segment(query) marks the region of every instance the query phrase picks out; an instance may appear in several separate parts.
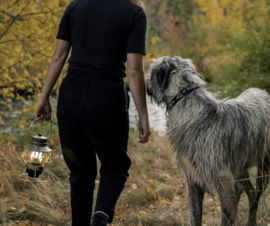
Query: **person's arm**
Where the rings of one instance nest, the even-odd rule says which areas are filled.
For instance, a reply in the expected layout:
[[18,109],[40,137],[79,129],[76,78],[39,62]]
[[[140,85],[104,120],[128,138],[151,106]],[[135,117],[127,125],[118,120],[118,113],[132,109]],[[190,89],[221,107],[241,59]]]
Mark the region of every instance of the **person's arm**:
[[65,63],[69,53],[71,46],[70,42],[64,40],[58,39],[57,38],[56,48],[52,58],[46,74],[45,80],[40,97],[38,105],[36,112],[36,118],[39,120],[50,120],[51,118],[51,108],[49,100],[52,90],[55,84],[58,79],[62,69]]
[[67,7],[61,19],[56,37],[57,41],[55,51],[52,58],[45,78],[45,82],[43,86],[39,101],[38,106],[35,113],[36,119],[41,120],[45,120],[47,121],[51,119],[51,114],[52,110],[49,98],[53,88],[59,76],[68,56],[72,43],[71,31],[70,20],[70,16],[71,10],[74,4],[73,0]]
[[143,54],[135,53],[128,53],[127,56],[127,72],[129,87],[136,107],[139,115],[139,131],[140,129],[139,138],[139,142],[144,143],[148,142],[149,137],[151,133],[149,124],[147,107],[146,102],[146,90],[144,74],[143,61]]
[[56,48],[54,54],[52,58],[45,78],[45,82],[43,88],[42,87],[42,92],[40,96],[44,98],[49,98],[49,97],[54,86],[59,76],[68,56],[70,50],[71,44],[68,42],[63,40],[57,39]]
[[139,121],[138,125],[139,131],[139,142],[144,143],[148,142],[149,137],[151,133],[149,124],[147,108],[146,101],[146,90],[144,74],[143,61],[143,57],[146,53],[145,43],[147,26],[147,17],[143,9],[141,7],[134,15],[131,28],[128,36],[127,43],[127,71],[128,81],[131,93],[136,107],[139,115]]
[[143,118],[148,119],[148,115],[146,103],[146,98],[145,81],[144,77],[143,60],[143,54],[130,53],[128,54],[127,55],[127,72],[129,87],[136,107],[140,118]]

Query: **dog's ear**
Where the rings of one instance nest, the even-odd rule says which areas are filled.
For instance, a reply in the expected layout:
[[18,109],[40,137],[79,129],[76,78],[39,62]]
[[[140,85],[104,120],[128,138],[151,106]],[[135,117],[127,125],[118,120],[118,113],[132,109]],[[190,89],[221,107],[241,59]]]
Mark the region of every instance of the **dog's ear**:
[[204,77],[197,72],[195,73],[204,81],[206,81]]
[[157,73],[157,76],[159,84],[163,91],[164,90],[166,89],[167,82],[169,79],[171,72],[175,69],[169,65],[165,64],[164,64]]

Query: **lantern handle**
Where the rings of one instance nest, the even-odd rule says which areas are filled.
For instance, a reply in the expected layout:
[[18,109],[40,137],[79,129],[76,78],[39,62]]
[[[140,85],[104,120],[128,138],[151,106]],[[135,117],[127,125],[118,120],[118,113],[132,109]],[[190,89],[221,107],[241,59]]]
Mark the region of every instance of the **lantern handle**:
[[[29,129],[29,139],[31,139],[30,136],[31,131],[34,123],[37,119],[36,117],[31,123]],[[51,124],[50,129],[50,134],[48,140],[48,144],[50,140],[52,135],[52,120],[50,120],[50,126]]]

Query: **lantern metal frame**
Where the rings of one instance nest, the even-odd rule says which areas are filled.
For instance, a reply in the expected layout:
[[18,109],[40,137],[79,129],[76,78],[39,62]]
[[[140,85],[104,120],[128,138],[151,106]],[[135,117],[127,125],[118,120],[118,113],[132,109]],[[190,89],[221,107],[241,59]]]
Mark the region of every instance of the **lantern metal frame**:
[[[40,132],[37,136],[30,136],[32,127],[33,127],[34,122],[38,119],[35,118],[30,125],[29,131],[28,135],[30,140],[30,143],[24,146],[24,150],[21,156],[25,164],[25,167],[23,171],[19,176],[21,180],[29,182],[40,182],[38,183],[46,182],[47,180],[45,169],[48,164],[52,163],[51,152],[53,151],[47,145],[49,142],[51,138],[52,132],[52,122],[50,119],[50,126],[51,124],[49,138],[44,137]],[[41,153],[48,155],[48,160],[47,158],[46,162],[38,163],[31,161],[31,157],[32,159],[35,154],[36,158],[40,158]],[[39,137],[46,138],[47,140],[46,145],[44,145],[45,143],[34,142],[33,144],[32,139],[34,138],[38,138]],[[31,152],[31,155],[30,160],[27,161],[25,157],[26,155],[30,155]],[[33,177],[29,176],[29,171],[33,171],[30,173],[34,173]]]

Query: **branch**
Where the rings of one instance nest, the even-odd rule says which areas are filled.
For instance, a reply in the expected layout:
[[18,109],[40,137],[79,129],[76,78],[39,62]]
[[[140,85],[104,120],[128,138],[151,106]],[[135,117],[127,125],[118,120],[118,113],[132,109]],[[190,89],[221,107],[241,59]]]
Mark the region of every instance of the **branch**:
[[19,2],[19,0],[18,0],[12,4],[6,8],[9,9],[10,8]]
[[33,13],[23,14],[19,16],[21,17],[31,15],[45,14],[50,13],[51,12],[40,12],[38,13]]
[[[26,46],[29,48],[30,48],[32,47],[23,40],[20,40],[17,35],[13,32],[12,33],[16,39],[20,42],[23,47]],[[40,51],[36,50],[35,51],[34,49],[35,53],[39,54],[48,58],[50,58],[52,57],[45,54]],[[26,49],[25,51],[27,51]]]
[[14,19],[17,17],[15,16],[14,16],[4,11],[1,11],[0,13],[1,13],[5,14]]
[[17,40],[7,40],[5,41],[0,42],[0,44],[3,44],[9,42],[13,42]]
[[4,31],[0,37],[0,41],[6,33],[7,33],[10,28],[15,22],[21,14],[27,7],[31,2],[33,0],[29,0],[28,2],[23,8],[20,12],[18,15],[17,13],[17,15],[9,25],[5,31]]
[[[48,58],[52,58],[51,57],[39,51],[35,50],[36,53],[46,57]],[[29,47],[30,47],[30,46],[29,45]]]
[[7,68],[10,69],[20,63],[28,59],[23,59],[21,60],[20,60],[12,65],[11,65]]

